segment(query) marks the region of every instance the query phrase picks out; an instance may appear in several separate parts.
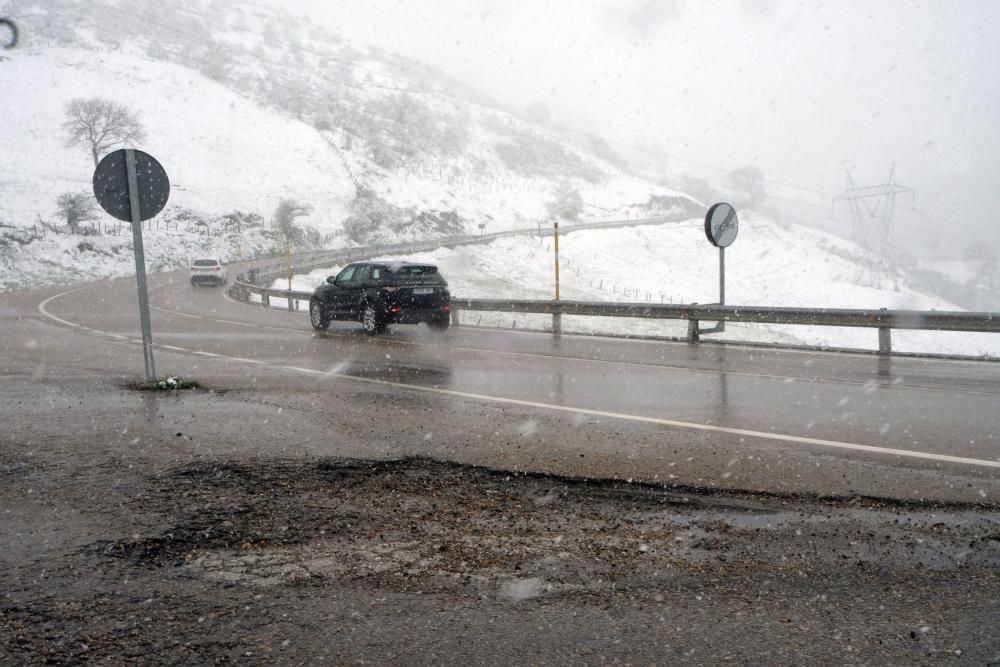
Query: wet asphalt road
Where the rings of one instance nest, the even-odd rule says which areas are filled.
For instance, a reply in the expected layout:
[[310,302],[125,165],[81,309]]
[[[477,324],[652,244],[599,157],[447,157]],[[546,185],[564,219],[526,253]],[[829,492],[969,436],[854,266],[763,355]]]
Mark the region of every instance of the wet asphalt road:
[[[1000,560],[995,432],[998,364],[849,355],[469,330],[438,335],[408,326],[371,339],[349,324],[316,336],[304,315],[249,307],[170,275],[153,277],[153,316],[158,372],[197,379],[202,390],[177,392],[134,391],[143,374],[132,280],[0,295],[0,624],[0,664],[589,664],[993,664],[1000,660],[997,564]],[[960,464],[935,455],[975,459]]]
[[[227,299],[220,289],[192,288],[181,273],[152,277],[152,315],[159,373],[185,375],[222,389],[249,384],[259,392],[310,398],[299,408],[323,410],[323,396],[333,395],[356,411],[377,410],[385,427],[408,434],[399,452],[574,475],[626,477],[683,484],[831,494],[863,494],[993,502],[1000,491],[1000,364],[761,348],[661,342],[464,329],[435,334],[422,327],[396,326],[385,336],[367,338],[356,324],[334,323],[328,333],[313,333],[306,314],[253,307]],[[142,379],[134,280],[92,283],[72,290],[56,289],[0,294],[0,324],[8,333],[1,355],[19,359],[23,368],[60,365],[65,373],[118,373]],[[349,454],[387,456],[387,450],[355,441]],[[940,457],[972,459],[958,463]]]

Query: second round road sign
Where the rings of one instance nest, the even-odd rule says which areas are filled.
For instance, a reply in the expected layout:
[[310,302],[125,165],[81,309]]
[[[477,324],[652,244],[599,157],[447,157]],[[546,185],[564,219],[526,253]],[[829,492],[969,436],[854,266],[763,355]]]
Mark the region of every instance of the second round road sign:
[[721,248],[727,247],[733,243],[737,235],[738,229],[738,218],[735,210],[729,203],[717,203],[708,210],[705,220],[705,230],[708,240],[714,245]]

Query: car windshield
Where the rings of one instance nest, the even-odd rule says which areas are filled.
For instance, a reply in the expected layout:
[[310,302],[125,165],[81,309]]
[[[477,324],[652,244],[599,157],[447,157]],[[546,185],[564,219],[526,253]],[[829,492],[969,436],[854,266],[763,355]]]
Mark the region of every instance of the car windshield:
[[437,267],[424,265],[406,265],[404,266],[390,266],[389,271],[399,277],[414,277],[437,274]]
[[994,212],[1000,204],[1000,0],[975,0],[0,0],[0,664],[421,664],[909,665],[939,663],[1000,666],[1000,251]]

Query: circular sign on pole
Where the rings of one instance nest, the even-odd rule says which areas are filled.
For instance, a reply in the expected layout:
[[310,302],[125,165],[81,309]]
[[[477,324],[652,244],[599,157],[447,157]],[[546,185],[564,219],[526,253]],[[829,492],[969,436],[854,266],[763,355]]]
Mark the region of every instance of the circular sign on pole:
[[19,37],[17,26],[11,18],[0,17],[0,48],[7,49],[12,49],[17,45]]
[[738,228],[738,218],[735,210],[729,203],[716,203],[708,210],[705,220],[705,232],[709,241],[717,247],[723,248],[732,244],[737,236]]
[[[122,221],[132,222],[126,159],[126,149],[120,149],[105,156],[98,165],[93,175],[93,189],[97,201],[108,214]],[[132,149],[135,157],[135,172],[139,205],[140,220],[145,221],[157,215],[166,204],[170,191],[169,179],[165,171],[156,159],[144,152]]]

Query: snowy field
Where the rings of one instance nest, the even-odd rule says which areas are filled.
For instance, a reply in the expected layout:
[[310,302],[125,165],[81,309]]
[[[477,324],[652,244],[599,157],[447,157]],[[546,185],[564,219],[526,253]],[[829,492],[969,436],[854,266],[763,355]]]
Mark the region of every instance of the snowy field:
[[[863,286],[860,265],[844,257],[855,250],[848,241],[801,226],[783,227],[764,217],[748,215],[742,220],[740,236],[726,254],[728,305],[933,310],[963,310],[950,302],[909,289],[905,274],[884,281],[881,289]],[[700,219],[676,224],[577,232],[561,236],[561,297],[570,300],[614,301],[644,303],[710,303],[718,301],[718,252],[706,242]],[[552,239],[525,236],[501,239],[485,245],[443,249],[406,257],[380,258],[431,262],[439,266],[450,285],[453,297],[551,299],[555,293]],[[730,324],[722,339],[876,349],[878,332],[874,329]],[[1000,335],[956,332],[893,331],[893,346],[896,351],[975,356],[1000,356]],[[686,321],[628,319],[564,316],[565,331],[680,337],[686,333]],[[543,329],[552,325],[549,316],[464,312],[462,322],[485,326]],[[336,266],[293,278],[293,289],[310,291],[341,268]],[[286,280],[278,280],[272,286],[287,289]]]

